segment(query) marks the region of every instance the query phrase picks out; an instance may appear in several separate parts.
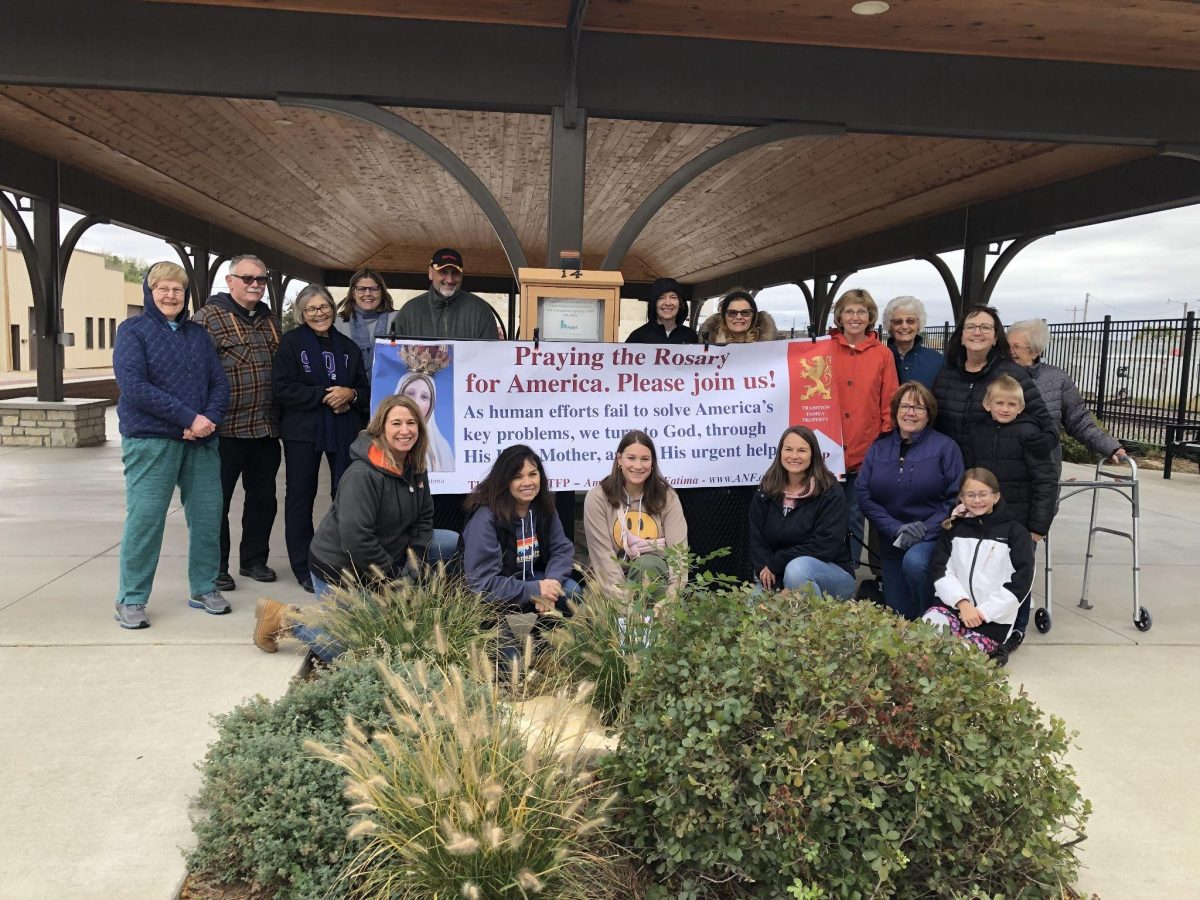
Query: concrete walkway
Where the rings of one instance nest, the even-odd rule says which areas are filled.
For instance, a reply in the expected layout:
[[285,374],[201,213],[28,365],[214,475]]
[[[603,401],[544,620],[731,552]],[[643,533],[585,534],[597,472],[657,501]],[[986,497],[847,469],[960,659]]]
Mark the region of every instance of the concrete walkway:
[[[154,627],[140,632],[123,631],[111,620],[123,507],[123,483],[115,420],[110,411],[108,444],[85,450],[0,449],[0,671],[7,736],[0,758],[0,898],[120,898],[171,900],[185,875],[180,847],[190,845],[189,802],[200,786],[195,768],[215,734],[210,719],[256,693],[279,696],[300,664],[298,653],[261,654],[250,643],[254,601],[265,587],[239,577],[232,615],[217,618],[186,607],[186,530],[178,508],[169,516],[163,559],[149,611]],[[1200,774],[1196,698],[1200,693],[1200,617],[1195,614],[1200,518],[1200,477],[1147,473],[1142,482],[1142,600],[1154,615],[1154,628],[1144,635],[1132,626],[1128,544],[1101,535],[1092,590],[1093,611],[1077,609],[1090,495],[1067,500],[1055,528],[1055,619],[1048,635],[1032,633],[1009,667],[1011,682],[1080,733],[1071,759],[1095,810],[1083,852],[1082,890],[1108,897],[1196,897],[1200,874]],[[280,520],[272,540],[272,563],[282,578],[268,593],[290,603],[309,599],[287,575]],[[1129,505],[1110,497],[1103,524],[1126,527]],[[1090,478],[1091,469],[1068,465],[1066,475]]]

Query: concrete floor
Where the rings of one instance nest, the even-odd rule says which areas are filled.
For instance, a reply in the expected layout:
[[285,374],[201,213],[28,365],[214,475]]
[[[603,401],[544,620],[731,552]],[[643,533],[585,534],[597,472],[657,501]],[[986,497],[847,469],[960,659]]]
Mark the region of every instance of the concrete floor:
[[[115,420],[110,410],[108,444],[84,450],[0,449],[0,681],[7,738],[0,753],[0,889],[1,898],[173,898],[185,874],[180,848],[192,844],[188,804],[200,786],[196,766],[215,734],[210,719],[256,693],[278,697],[301,663],[298,652],[263,655],[252,646],[253,600],[263,593],[291,603],[309,599],[287,574],[280,520],[276,522],[271,563],[282,579],[269,587],[239,577],[231,616],[214,617],[186,607],[186,531],[179,508],[170,515],[147,631],[123,631],[111,620],[123,507],[123,483]],[[1071,760],[1095,809],[1083,851],[1082,891],[1108,897],[1200,897],[1200,769],[1195,748],[1200,740],[1195,698],[1200,692],[1200,617],[1196,613],[1200,477],[1147,473],[1141,483],[1142,603],[1153,612],[1154,628],[1143,634],[1133,627],[1128,543],[1099,535],[1089,612],[1078,608],[1090,494],[1065,501],[1055,528],[1054,621],[1049,634],[1031,634],[1008,668],[1010,681],[1080,733]],[[1102,507],[1102,524],[1127,528],[1129,505],[1109,496]],[[1091,468],[1068,466],[1064,476],[1090,478]]]

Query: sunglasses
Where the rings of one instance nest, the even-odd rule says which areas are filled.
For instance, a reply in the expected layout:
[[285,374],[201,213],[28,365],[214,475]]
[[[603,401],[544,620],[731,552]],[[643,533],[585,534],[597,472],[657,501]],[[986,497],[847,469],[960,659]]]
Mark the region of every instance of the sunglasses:
[[726,311],[725,315],[729,318],[739,318],[750,317],[753,315],[753,311],[749,309],[739,309],[735,310],[731,309]]
[[241,280],[244,285],[249,286],[253,285],[266,286],[269,281],[269,275],[258,275],[260,276],[230,274],[229,277]]

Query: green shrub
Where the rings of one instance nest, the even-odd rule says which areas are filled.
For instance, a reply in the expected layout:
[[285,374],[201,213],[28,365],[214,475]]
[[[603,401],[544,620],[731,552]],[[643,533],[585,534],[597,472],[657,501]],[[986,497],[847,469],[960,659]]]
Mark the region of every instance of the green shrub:
[[1094,464],[1097,458],[1095,454],[1078,441],[1064,432],[1060,432],[1059,436],[1062,449],[1063,461],[1068,463],[1089,464]]
[[495,616],[480,595],[470,590],[462,578],[448,575],[443,566],[421,568],[419,577],[388,582],[374,589],[334,587],[326,600],[303,609],[299,617],[305,624],[319,628],[345,650],[374,652],[383,647],[393,648],[403,656],[428,659],[444,664],[468,664],[472,646],[489,647],[495,640],[495,630],[484,632],[482,623]]
[[1060,719],[1045,720],[1026,696],[1012,695],[1002,674],[980,653],[924,624],[904,624],[873,604],[846,604],[793,591],[750,598],[744,591],[698,591],[660,620],[654,645],[630,684],[620,750],[606,758],[601,774],[628,787],[627,810],[618,820],[619,838],[655,870],[661,896],[700,897],[933,896],[1056,896],[1074,877],[1078,865],[1066,835],[1080,828],[1090,812],[1063,760],[1070,740]]
[[[456,666],[443,678],[428,678],[438,671],[418,663],[411,679],[384,673],[399,703],[390,707],[389,725],[373,734],[351,723],[339,750],[313,743],[307,745],[346,771],[347,794],[357,801],[353,809],[359,817],[349,835],[363,839],[362,848],[345,874],[342,886],[355,898],[500,898],[539,894],[556,898],[604,897],[616,888],[617,869],[609,853],[607,807],[616,796],[594,781],[588,753],[577,750],[576,735],[569,738],[563,727],[576,704],[564,696],[534,725],[518,716],[493,683],[475,692]],[[487,664],[475,667],[478,673],[492,668]]]
[[340,741],[349,715],[368,727],[382,726],[388,719],[385,703],[388,694],[374,658],[344,658],[335,663],[312,681],[294,683],[282,698],[272,701],[259,697],[217,719],[218,737],[200,767],[204,781],[196,803],[204,814],[193,823],[199,846],[187,854],[189,867],[198,875],[223,883],[242,882],[275,891],[278,898],[314,898],[343,896],[336,880],[353,851],[347,848],[346,835],[352,821],[340,771],[303,748],[304,740]]

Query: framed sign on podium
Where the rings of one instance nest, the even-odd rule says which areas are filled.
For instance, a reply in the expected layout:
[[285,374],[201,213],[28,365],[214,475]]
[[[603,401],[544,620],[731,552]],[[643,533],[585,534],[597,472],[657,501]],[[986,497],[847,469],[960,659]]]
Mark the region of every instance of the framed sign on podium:
[[521,289],[519,340],[533,340],[535,328],[541,341],[616,342],[620,311],[620,292],[624,279],[619,272],[559,269],[522,268],[517,271]]

